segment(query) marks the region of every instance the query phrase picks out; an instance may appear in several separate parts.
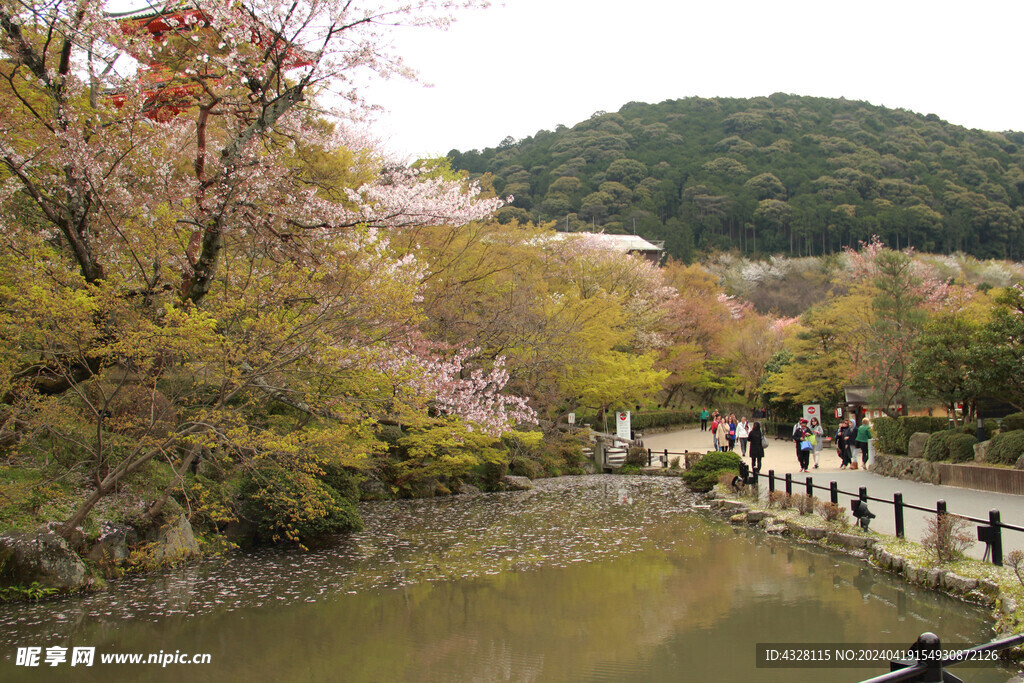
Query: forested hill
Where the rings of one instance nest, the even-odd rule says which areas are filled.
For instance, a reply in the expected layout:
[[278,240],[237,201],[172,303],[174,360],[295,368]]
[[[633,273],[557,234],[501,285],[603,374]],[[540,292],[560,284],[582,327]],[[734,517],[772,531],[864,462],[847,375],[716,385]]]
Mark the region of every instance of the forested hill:
[[449,153],[453,166],[476,175],[491,173],[498,194],[515,196],[514,205],[501,209],[499,220],[555,221],[571,230],[598,229],[665,240],[669,253],[688,260],[706,251],[736,249],[746,254],[783,253],[806,255],[833,252],[876,234],[894,248],[912,246],[919,251],[941,253],[961,251],[977,257],[1021,259],[1024,254],[1024,133],[969,130],[937,118],[853,101],[777,94],[753,99],[682,99],[655,104],[629,103],[617,113],[599,113],[569,129],[563,126],[518,141],[508,138],[494,149]]

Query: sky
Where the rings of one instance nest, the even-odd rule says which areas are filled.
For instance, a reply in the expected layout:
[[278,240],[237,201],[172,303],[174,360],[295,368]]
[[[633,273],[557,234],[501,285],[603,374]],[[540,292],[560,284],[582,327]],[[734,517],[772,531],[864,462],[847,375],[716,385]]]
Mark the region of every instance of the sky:
[[416,158],[497,146],[507,135],[517,140],[562,125],[570,127],[599,111],[616,111],[629,101],[653,103],[688,97],[755,97],[780,92],[809,96],[840,97],[937,116],[951,123],[991,131],[1024,130],[1024,88],[1020,87],[1022,61],[1020,30],[1024,23],[1024,0],[859,0],[855,2],[788,0],[623,0],[506,0],[487,9],[458,13],[456,23],[446,32],[430,29],[395,29],[393,46],[418,73],[423,84],[394,80],[368,85],[363,95],[386,110],[370,129],[394,155]]

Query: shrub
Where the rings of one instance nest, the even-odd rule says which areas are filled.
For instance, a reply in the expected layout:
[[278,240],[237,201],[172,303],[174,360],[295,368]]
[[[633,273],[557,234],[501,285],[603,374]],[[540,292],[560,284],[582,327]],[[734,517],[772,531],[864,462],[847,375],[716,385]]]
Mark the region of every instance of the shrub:
[[829,501],[822,501],[817,504],[818,512],[827,522],[837,524],[845,527],[847,523],[846,513],[846,509]]
[[960,517],[944,513],[929,518],[927,525],[927,531],[922,540],[922,545],[933,554],[937,562],[941,564],[952,562],[962,557],[964,551],[973,545],[974,541],[971,535],[967,531],[970,522]]
[[920,432],[929,433],[933,433],[947,430],[949,427],[949,420],[945,417],[915,416],[901,416],[898,419],[901,424],[909,442],[910,435]]
[[949,459],[950,455],[950,447],[949,442],[954,432],[947,430],[946,431],[934,432],[929,435],[924,451],[924,456],[926,460],[933,462],[944,461]]
[[790,499],[790,502],[793,508],[797,510],[802,515],[807,515],[814,511],[816,500],[813,496],[808,496],[804,494],[793,494]]
[[1024,412],[1018,412],[1005,416],[1000,423],[1000,430],[1004,432],[1020,430],[1024,430]]
[[1013,570],[1022,586],[1024,586],[1024,552],[1017,550],[1013,550],[1005,556],[1005,564]]
[[[997,421],[993,419],[987,419],[983,421],[983,440],[988,440],[992,438],[999,429]],[[978,430],[975,422],[969,422],[964,424],[960,431],[965,434],[976,436]],[[1005,429],[1001,431],[1009,431]]]
[[480,466],[482,470],[480,476],[486,490],[493,491],[498,490],[498,484],[509,471],[508,463],[504,461],[487,461]]
[[296,542],[328,534],[361,530],[362,522],[352,502],[330,486],[310,474],[268,463],[245,475],[240,488],[241,504],[245,517],[255,524],[259,536],[265,540],[277,541],[286,538]]
[[631,446],[627,451],[625,459],[625,463],[642,467],[647,466],[648,462],[648,450],[640,446]]
[[768,506],[771,507],[776,507],[780,509],[787,509],[790,505],[790,496],[783,491],[774,491],[769,493]]
[[876,450],[883,453],[895,455],[905,455],[907,451],[907,445],[909,441],[909,436],[904,430],[902,423],[891,417],[879,417],[872,420],[872,430],[876,440]]
[[977,443],[976,438],[972,435],[953,433],[948,440],[950,459],[951,462],[956,463],[973,462],[975,456],[974,451],[974,447]]
[[683,478],[690,489],[699,492],[706,492],[711,490],[718,481],[721,474],[728,472],[735,474],[739,473],[740,458],[736,453],[728,452],[711,452],[706,455],[689,470],[683,474]]
[[993,437],[986,456],[988,462],[997,464],[1014,465],[1022,454],[1024,456],[1024,430],[1013,430],[1015,431],[1001,432]]
[[[637,465],[627,463],[618,468],[615,472],[616,474],[625,475],[635,475],[642,474],[642,468]],[[717,482],[713,482],[705,491],[711,490]]]
[[529,457],[520,455],[513,458],[509,467],[510,473],[517,476],[523,476],[531,479],[535,479],[543,477],[545,473],[544,467],[539,463]]
[[630,420],[633,430],[640,430],[654,428],[675,426],[695,422],[695,417],[690,411],[659,411],[657,412],[645,412],[633,413]]
[[559,435],[545,442],[542,447],[542,452],[558,463],[562,470],[567,474],[584,474],[583,467],[586,459],[583,453],[583,446],[581,440],[571,435]]

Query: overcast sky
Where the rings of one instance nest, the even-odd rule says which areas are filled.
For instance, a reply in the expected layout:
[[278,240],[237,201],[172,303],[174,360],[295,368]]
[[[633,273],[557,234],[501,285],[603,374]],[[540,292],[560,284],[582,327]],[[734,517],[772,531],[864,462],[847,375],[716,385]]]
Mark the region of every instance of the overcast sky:
[[393,80],[370,88],[366,96],[389,110],[371,129],[399,156],[427,156],[496,146],[506,135],[518,139],[561,125],[571,126],[599,111],[616,111],[630,100],[653,103],[692,96],[752,97],[781,92],[812,96],[841,97],[927,114],[932,112],[950,123],[987,130],[1024,130],[1024,89],[1021,85],[1024,0],[861,0],[853,3],[824,0],[620,0],[506,0],[505,5],[462,14],[449,31],[400,30],[395,33],[395,47],[432,87]]

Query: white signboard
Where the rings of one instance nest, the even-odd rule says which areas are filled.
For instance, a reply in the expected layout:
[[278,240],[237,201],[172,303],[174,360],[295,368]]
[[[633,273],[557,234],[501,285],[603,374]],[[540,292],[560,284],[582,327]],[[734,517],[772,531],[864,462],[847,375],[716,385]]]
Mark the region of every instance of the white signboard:
[[616,435],[620,438],[627,440],[631,440],[631,414],[629,410],[624,412],[616,412]]
[[568,424],[573,425],[575,424],[576,420],[576,415],[574,412],[570,412],[567,416],[567,420]]
[[819,404],[815,404],[811,405],[803,405],[803,418],[810,420],[812,418],[818,418],[819,422],[821,421],[822,417],[821,409]]

